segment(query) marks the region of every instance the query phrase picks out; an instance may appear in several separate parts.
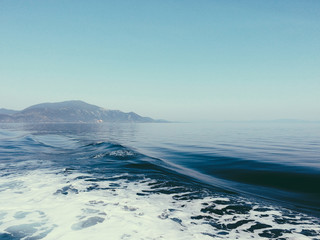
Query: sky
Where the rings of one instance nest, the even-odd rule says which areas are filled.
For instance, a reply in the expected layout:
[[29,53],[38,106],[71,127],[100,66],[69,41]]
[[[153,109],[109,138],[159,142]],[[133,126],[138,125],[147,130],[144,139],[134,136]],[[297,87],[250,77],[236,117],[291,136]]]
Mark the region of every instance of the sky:
[[320,0],[270,0],[266,1],[210,0],[191,1],[187,0],[125,0],[121,1],[93,0],[88,1],[80,0],[0,0],[0,107],[11,109],[20,110],[37,103],[73,100],[80,100],[109,109],[116,109],[126,112],[133,111],[141,115],[155,118],[180,121],[300,119],[309,120],[320,120]]

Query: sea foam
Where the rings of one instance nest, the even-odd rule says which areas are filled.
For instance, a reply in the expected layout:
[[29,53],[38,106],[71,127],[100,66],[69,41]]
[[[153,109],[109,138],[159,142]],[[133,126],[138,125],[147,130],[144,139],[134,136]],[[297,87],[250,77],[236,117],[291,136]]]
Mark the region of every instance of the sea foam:
[[[194,197],[192,192],[175,192],[163,193],[171,187],[161,186],[156,180],[140,176],[140,180],[129,181],[126,174],[116,175],[109,178],[98,179],[91,175],[66,169],[62,170],[34,170],[9,175],[0,179],[0,238],[15,239],[173,239],[177,240],[194,239],[230,239],[275,238],[279,236],[285,239],[294,239],[298,240],[311,239],[319,236],[320,228],[318,219],[300,214],[290,215],[290,211],[253,203],[248,200],[226,195],[208,195],[202,198]],[[239,204],[234,205],[235,201]]]

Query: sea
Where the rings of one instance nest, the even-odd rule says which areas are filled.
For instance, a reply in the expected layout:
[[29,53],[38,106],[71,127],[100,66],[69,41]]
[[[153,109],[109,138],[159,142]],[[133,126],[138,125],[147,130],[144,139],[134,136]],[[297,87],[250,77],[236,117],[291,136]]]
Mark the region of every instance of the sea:
[[48,239],[76,240],[159,239],[164,240],[263,239],[294,240],[320,239],[320,123],[288,122],[214,122],[210,123],[111,123],[89,124],[82,123],[0,124],[0,240],[25,240]]

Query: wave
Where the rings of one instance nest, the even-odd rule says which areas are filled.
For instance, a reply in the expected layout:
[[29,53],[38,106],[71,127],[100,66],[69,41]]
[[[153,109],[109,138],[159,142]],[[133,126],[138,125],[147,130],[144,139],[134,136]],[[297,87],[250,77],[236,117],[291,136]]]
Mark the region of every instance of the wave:
[[68,168],[98,174],[128,173],[153,175],[157,177],[164,175],[179,178],[183,181],[195,181],[204,183],[209,185],[217,190],[249,194],[290,204],[312,210],[319,214],[320,210],[320,190],[317,185],[320,180],[320,174],[318,169],[298,165],[292,166],[283,164],[245,158],[225,156],[220,153],[208,152],[203,147],[200,152],[189,152],[184,149],[160,148],[156,150],[164,156],[157,157],[143,153],[137,150],[113,141],[92,141],[85,139],[75,139],[71,137],[58,135],[46,135],[18,134],[14,136],[6,136],[2,140],[0,156],[12,162],[12,157],[22,164],[37,152],[41,155],[42,161],[35,161],[20,170],[36,168],[40,166],[47,167]]
[[[105,236],[114,239],[140,239],[152,236],[156,239],[220,239],[255,238],[276,239],[281,237],[289,239],[303,239],[320,236],[319,219],[296,211],[285,209],[279,205],[257,199],[241,193],[241,184],[239,180],[222,181],[217,185],[213,178],[222,177],[211,169],[234,171],[241,166],[249,168],[247,160],[219,156],[215,166],[207,161],[213,156],[206,154],[195,154],[185,151],[178,152],[180,162],[174,163],[169,156],[173,151],[165,151],[161,157],[112,141],[98,141],[59,135],[19,135],[1,142],[1,149],[16,147],[26,155],[0,154],[2,174],[0,178],[0,192],[3,202],[0,214],[0,239],[96,239]],[[253,172],[258,171],[261,166],[257,163],[250,168]],[[254,192],[256,188],[248,189],[248,192]],[[251,186],[261,186],[252,182]],[[208,177],[206,182],[202,174]],[[232,162],[231,166],[224,162]],[[236,191],[230,192],[230,187]]]

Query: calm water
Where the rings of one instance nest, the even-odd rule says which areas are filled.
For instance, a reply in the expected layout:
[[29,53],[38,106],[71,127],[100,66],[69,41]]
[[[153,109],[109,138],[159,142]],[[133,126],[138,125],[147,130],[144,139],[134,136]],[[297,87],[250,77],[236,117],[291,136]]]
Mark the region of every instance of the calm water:
[[0,239],[253,239],[320,239],[320,234],[320,124],[238,123],[220,123],[202,124],[180,123],[158,124],[52,124],[32,125],[4,124],[0,125]]

